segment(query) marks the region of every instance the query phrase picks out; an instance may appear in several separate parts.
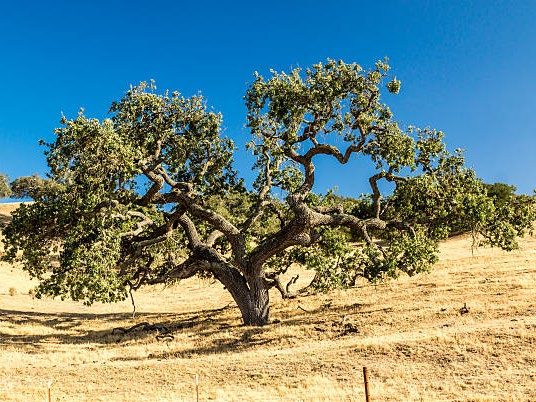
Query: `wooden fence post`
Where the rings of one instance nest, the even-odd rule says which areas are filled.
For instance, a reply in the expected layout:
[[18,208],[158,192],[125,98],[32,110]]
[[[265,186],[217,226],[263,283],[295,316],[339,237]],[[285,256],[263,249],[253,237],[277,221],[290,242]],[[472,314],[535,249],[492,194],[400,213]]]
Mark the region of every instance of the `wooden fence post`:
[[369,386],[368,379],[368,371],[367,367],[363,367],[364,386],[365,388],[365,400],[366,402],[370,402]]
[[196,401],[199,402],[199,377],[197,373],[195,375],[196,396]]
[[52,401],[51,394],[51,387],[54,381],[51,379],[50,379],[47,384],[47,388],[48,402],[50,402]]

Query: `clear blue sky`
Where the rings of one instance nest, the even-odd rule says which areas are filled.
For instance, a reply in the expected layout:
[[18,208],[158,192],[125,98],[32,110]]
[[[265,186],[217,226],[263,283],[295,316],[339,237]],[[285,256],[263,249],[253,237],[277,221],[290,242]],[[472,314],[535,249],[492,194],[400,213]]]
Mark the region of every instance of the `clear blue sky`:
[[[51,140],[62,112],[72,118],[82,106],[90,116],[104,118],[111,101],[120,97],[130,84],[153,78],[160,89],[168,88],[189,95],[201,91],[214,109],[223,113],[226,132],[238,143],[237,166],[243,175],[250,181],[250,158],[244,156],[248,132],[244,129],[245,111],[242,97],[254,70],[266,73],[271,68],[283,70],[298,66],[304,67],[327,58],[342,59],[369,67],[379,58],[389,57],[395,73],[402,81],[401,95],[386,99],[403,125],[431,126],[446,131],[449,148],[465,148],[468,163],[487,182],[501,181],[516,185],[519,192],[531,193],[536,184],[536,1],[384,1],[274,1],[253,2],[195,1],[184,5],[177,1],[63,2],[41,1],[1,2],[0,9],[0,170],[12,177],[47,172],[42,148],[37,145],[39,139]],[[322,163],[323,173],[319,173],[317,191],[337,185],[341,194],[356,195],[366,190],[355,164],[333,174],[334,164]]]

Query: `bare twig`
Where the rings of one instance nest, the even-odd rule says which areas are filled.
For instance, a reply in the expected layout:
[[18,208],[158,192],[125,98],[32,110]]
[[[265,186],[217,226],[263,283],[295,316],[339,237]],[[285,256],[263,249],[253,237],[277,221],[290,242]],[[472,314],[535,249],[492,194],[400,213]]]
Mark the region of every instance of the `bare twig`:
[[136,310],[136,306],[133,294],[133,288],[129,281],[129,293],[131,301],[131,303],[133,307],[132,315],[132,319],[136,318],[135,317]]
[[296,276],[292,277],[286,285],[286,289],[287,293],[290,293],[289,289],[292,284],[296,283],[299,278],[299,274],[296,274]]

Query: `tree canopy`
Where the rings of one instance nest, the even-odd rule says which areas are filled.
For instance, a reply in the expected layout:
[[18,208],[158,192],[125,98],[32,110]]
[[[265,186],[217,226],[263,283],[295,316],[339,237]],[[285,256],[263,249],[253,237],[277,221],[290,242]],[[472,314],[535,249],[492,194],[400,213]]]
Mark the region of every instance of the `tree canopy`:
[[[63,118],[54,141],[47,144],[48,180],[26,179],[13,189],[21,194],[32,196],[37,202],[19,207],[5,232],[8,260],[21,259],[25,269],[40,282],[37,295],[69,297],[75,300],[112,302],[126,298],[128,290],[148,284],[169,283],[196,275],[213,277],[222,283],[236,301],[245,324],[262,325],[269,321],[269,288],[276,287],[287,297],[290,289],[279,278],[295,261],[317,271],[310,288],[327,289],[336,286],[352,286],[359,277],[375,280],[427,271],[437,259],[437,242],[462,227],[480,234],[487,243],[509,249],[516,248],[515,237],[531,227],[535,215],[532,198],[519,204],[517,211],[497,205],[480,179],[464,165],[463,153],[447,151],[441,131],[429,128],[401,127],[381,97],[387,93],[398,94],[402,83],[390,75],[388,61],[380,61],[368,71],[356,64],[330,60],[305,70],[295,69],[288,73],[273,71],[267,79],[257,73],[246,91],[247,123],[252,135],[248,148],[255,155],[257,176],[252,186],[245,185],[233,167],[234,143],[222,133],[222,116],[208,108],[202,96],[184,97],[177,92],[158,92],[152,83],[140,83],[111,105],[109,119],[88,118],[82,110],[74,119]],[[334,194],[315,194],[315,161],[322,155],[345,165],[353,157],[369,159],[376,173],[363,179],[370,185],[370,193],[358,199],[345,199]],[[394,189],[389,195],[381,193],[380,181],[390,182]]]

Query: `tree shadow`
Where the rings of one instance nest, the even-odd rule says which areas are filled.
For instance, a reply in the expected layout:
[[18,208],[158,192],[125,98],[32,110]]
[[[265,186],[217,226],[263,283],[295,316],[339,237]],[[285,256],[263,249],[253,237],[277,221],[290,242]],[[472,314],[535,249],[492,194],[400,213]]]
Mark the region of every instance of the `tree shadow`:
[[[322,338],[335,338],[343,336],[362,336],[353,327],[349,330],[343,318],[349,314],[361,314],[366,316],[377,313],[393,311],[389,308],[373,309],[371,304],[359,303],[344,305],[333,306],[328,301],[317,308],[309,310],[299,310],[298,306],[300,302],[306,301],[307,296],[293,300],[296,305],[296,312],[290,317],[280,319],[276,318],[270,323],[262,327],[248,327],[241,325],[228,325],[229,317],[220,317],[212,322],[213,325],[195,328],[197,324],[191,320],[192,326],[188,326],[188,321],[183,322],[190,328],[201,338],[213,338],[206,344],[184,349],[180,348],[156,353],[151,353],[146,356],[123,356],[114,358],[114,360],[127,361],[134,361],[150,359],[162,360],[177,358],[185,359],[199,356],[215,354],[238,353],[254,349],[260,346],[272,345],[291,344],[293,339],[297,342],[302,342],[304,334],[299,331],[293,332],[291,328],[296,327],[309,326],[313,327],[307,336],[314,337],[316,332]],[[273,331],[275,326],[286,327],[291,330]],[[222,335],[222,328],[226,333]]]
[[[314,309],[305,309],[300,305],[307,305],[308,295],[293,300],[286,311],[280,309],[273,315],[274,321],[263,327],[247,327],[242,325],[235,319],[230,317],[229,310],[233,310],[232,315],[239,317],[238,308],[234,305],[216,309],[193,311],[178,313],[137,313],[135,319],[128,313],[108,313],[104,314],[84,313],[46,313],[0,309],[0,321],[8,322],[12,326],[37,325],[50,328],[42,334],[16,334],[0,331],[0,348],[15,344],[29,347],[29,353],[37,353],[49,343],[79,345],[84,344],[113,345],[139,341],[167,342],[164,335],[169,335],[171,341],[175,336],[185,333],[203,340],[199,346],[154,354],[143,357],[117,357],[116,360],[133,360],[179,358],[188,358],[193,356],[245,351],[263,345],[298,342],[305,337],[324,339],[342,336],[361,336],[359,328],[354,326],[352,331],[344,332],[347,325],[346,317],[364,322],[371,316],[378,313],[392,312],[392,308],[374,308],[373,304],[359,303],[336,305],[329,299]],[[102,322],[109,323],[104,329],[92,330],[87,321],[99,322],[102,328]],[[288,327],[283,331],[273,331],[275,326]],[[134,325],[144,323],[151,324],[130,330]],[[293,331],[292,327],[303,327],[306,331]],[[114,331],[119,323],[122,331]]]
[[[228,306],[222,309],[204,310],[199,312],[171,313],[137,313],[135,319],[128,313],[93,314],[89,313],[46,313],[0,309],[0,320],[15,326],[26,325],[39,325],[55,330],[71,331],[68,333],[24,334],[9,334],[0,331],[0,348],[5,345],[22,344],[36,345],[53,342],[64,344],[85,344],[89,343],[108,344],[113,344],[153,337],[158,334],[159,330],[135,330],[122,333],[113,330],[119,328],[127,329],[138,322],[151,322],[153,327],[166,328],[166,333],[172,334],[182,330],[189,329],[199,326],[205,326],[208,322],[214,333],[233,326],[227,323],[228,318],[219,317]],[[87,320],[104,321],[111,323],[124,322],[124,327],[111,326],[101,330],[87,330]]]
[[[261,327],[246,327],[241,325],[234,327],[234,332],[231,337],[227,336],[213,339],[209,344],[185,349],[175,350],[171,350],[159,353],[151,353],[146,356],[136,356],[118,357],[111,359],[117,361],[134,361],[152,359],[161,360],[175,358],[188,359],[197,356],[216,354],[238,353],[256,348],[256,347],[273,343],[282,339],[281,335],[276,339],[272,337],[268,338],[263,338],[264,333],[270,330],[269,326]],[[222,331],[203,331],[200,335],[204,337],[213,335],[216,332]],[[282,338],[288,338],[287,335]]]
[[1,214],[0,212],[0,229],[4,228],[6,225],[10,223],[12,219],[10,215]]

